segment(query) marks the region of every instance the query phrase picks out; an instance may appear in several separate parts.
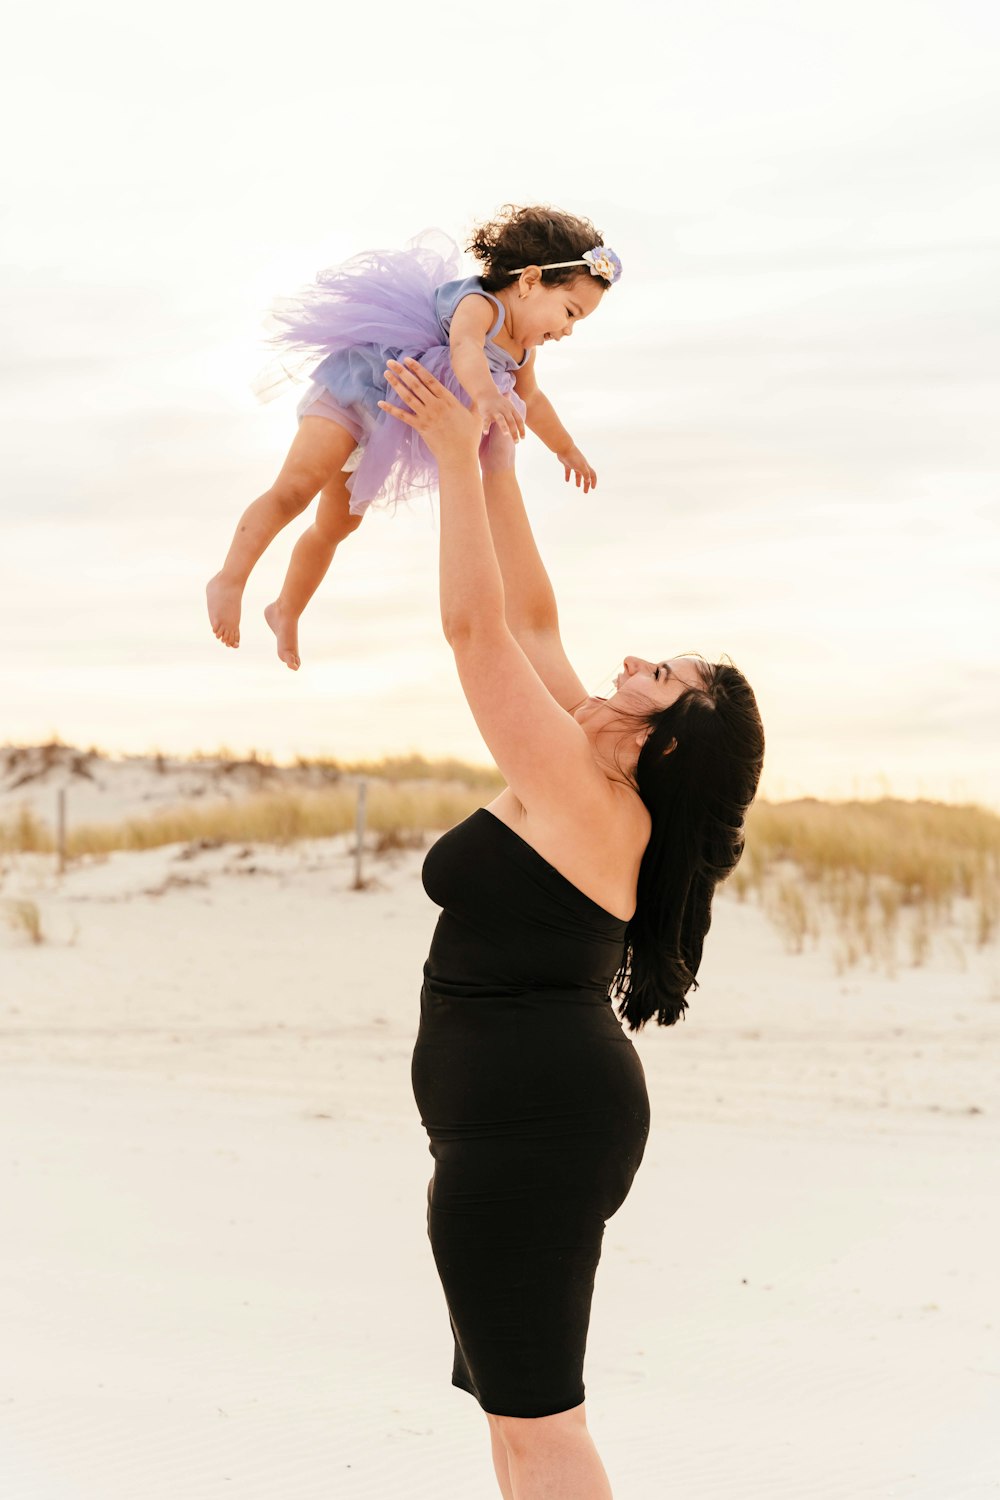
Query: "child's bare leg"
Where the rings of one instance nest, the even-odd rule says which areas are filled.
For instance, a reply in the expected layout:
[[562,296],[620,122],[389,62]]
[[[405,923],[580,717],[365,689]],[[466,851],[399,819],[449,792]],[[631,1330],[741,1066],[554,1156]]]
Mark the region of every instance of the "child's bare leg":
[[302,512],[335,472],[339,471],[356,445],[353,437],[340,425],[324,417],[303,416],[281,469],[271,488],[251,503],[241,518],[222,569],[208,583],[206,593],[211,626],[216,637],[227,646],[238,645],[241,597],[249,574],[266,547],[287,523]]
[[297,630],[299,617],[328,570],[335,551],[340,542],[360,525],[362,517],[349,512],[350,496],[346,483],[348,476],[339,471],[326,484],[321,493],[315,521],[300,537],[293,551],[284,583],[277,599],[265,609],[265,619],[275,633],[279,658],[294,671],[300,666]]

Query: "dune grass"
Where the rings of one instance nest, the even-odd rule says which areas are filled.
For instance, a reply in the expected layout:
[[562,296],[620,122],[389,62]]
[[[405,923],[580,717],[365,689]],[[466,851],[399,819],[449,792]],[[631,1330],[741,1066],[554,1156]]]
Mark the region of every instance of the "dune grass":
[[727,885],[743,900],[751,892],[784,933],[791,952],[832,932],[838,969],[846,969],[865,959],[892,972],[902,952],[913,965],[925,961],[935,933],[957,927],[964,942],[981,947],[995,938],[1000,917],[1000,815],[978,806],[883,798],[875,801],[824,802],[813,799],[753,805],[747,820],[747,843],[743,858]]
[[[322,772],[332,780],[340,776],[360,776],[391,782],[435,781],[461,784],[498,793],[506,783],[496,767],[475,765],[453,758],[429,759],[415,752],[405,755],[385,756],[377,760],[347,761],[325,756],[296,756],[293,765],[298,770]],[[195,763],[217,763],[230,768],[255,766],[280,771],[284,768],[268,754],[252,750],[245,756],[240,756],[224,746],[213,752],[199,752],[184,758]],[[166,769],[170,758],[159,752],[154,755],[160,770]]]
[[506,783],[497,768],[473,765],[454,759],[428,760],[417,753],[404,756],[388,756],[376,761],[347,762],[299,758],[295,764],[304,769],[328,767],[347,775],[377,778],[392,782],[425,780],[460,783],[468,787],[491,792],[496,796]]
[[42,927],[40,911],[36,903],[29,899],[5,898],[2,903],[2,909],[8,925],[16,932],[22,934],[34,945],[41,944],[45,939]]
[[51,853],[55,847],[53,835],[28,806],[22,804],[14,817],[0,822],[0,853]]
[[[996,938],[1000,914],[1000,815],[982,807],[885,798],[873,801],[826,802],[814,799],[754,804],[747,819],[747,843],[741,863],[722,889],[741,900],[753,899],[780,928],[790,951],[801,952],[809,944],[832,941],[836,965],[841,971],[864,961],[892,972],[901,960],[920,965],[929,955],[935,934],[959,935],[962,947],[984,945]],[[69,858],[197,841],[281,844],[354,832],[358,792],[350,781],[313,791],[275,790],[209,804],[191,804],[111,825],[71,826],[67,850]],[[422,833],[447,830],[487,801],[502,781],[459,783],[468,769],[458,762],[428,762],[414,757],[378,762],[386,778],[370,776],[365,825],[377,851],[421,845]],[[0,828],[0,851],[43,853],[54,850],[52,834],[26,807]],[[363,764],[337,765],[336,770],[356,775]],[[420,781],[403,779],[417,771]]]
[[[144,850],[167,844],[196,841],[283,844],[303,839],[322,838],[355,830],[358,791],[351,785],[316,791],[273,791],[239,799],[177,806],[145,817],[130,818],[116,824],[80,824],[69,828],[66,852],[69,858],[122,850]],[[395,834],[397,847],[413,841],[402,836],[422,829],[445,830],[467,816],[486,799],[473,788],[422,786],[403,787],[369,782],[365,826],[386,848]],[[24,809],[9,825],[0,825],[0,850],[11,852],[54,852],[54,837],[28,810]]]

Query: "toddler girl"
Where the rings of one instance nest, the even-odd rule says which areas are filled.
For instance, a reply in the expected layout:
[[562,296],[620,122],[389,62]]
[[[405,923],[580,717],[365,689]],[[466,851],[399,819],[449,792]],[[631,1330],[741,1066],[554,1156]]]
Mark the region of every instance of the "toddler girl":
[[311,364],[311,383],[297,406],[298,431],[273,486],[246,509],[223,566],[207,585],[208,614],[215,636],[227,646],[238,647],[241,598],[249,573],[276,533],[320,495],[315,521],[297,541],[279,597],[264,610],[282,661],[298,670],[298,619],[330,565],[338,543],[358,526],[367,507],[384,508],[436,486],[436,463],[418,433],[378,407],[379,400],[397,404],[384,376],[387,358],[415,357],[483,420],[480,462],[484,473],[513,466],[515,444],[530,426],[585,491],[597,482],[595,473],[535,381],[536,346],[568,336],[621,274],[620,262],[588,220],[545,207],[507,207],[494,221],[477,227],[467,248],[483,267],[482,274],[459,278],[459,248],[445,236],[426,232],[400,251],[370,251],[319,275],[312,286],[274,309],[281,330],[268,341],[283,355],[276,371],[268,371],[254,386],[264,400]]

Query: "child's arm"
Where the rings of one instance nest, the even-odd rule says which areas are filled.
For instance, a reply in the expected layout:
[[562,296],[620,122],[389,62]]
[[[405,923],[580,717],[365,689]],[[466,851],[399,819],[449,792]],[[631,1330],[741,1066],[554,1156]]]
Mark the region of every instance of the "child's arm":
[[454,312],[449,332],[451,364],[457,378],[466,391],[483,421],[484,433],[495,421],[505,428],[516,443],[524,434],[524,428],[517,413],[507,398],[501,395],[492,377],[484,351],[485,338],[496,317],[493,304],[483,297],[473,293],[462,298]]
[[535,349],[528,360],[515,376],[514,388],[526,405],[525,423],[563,463],[566,482],[574,472],[578,488],[582,481],[585,493],[597,483],[597,476],[560,420],[552,404],[539,388],[534,373]]

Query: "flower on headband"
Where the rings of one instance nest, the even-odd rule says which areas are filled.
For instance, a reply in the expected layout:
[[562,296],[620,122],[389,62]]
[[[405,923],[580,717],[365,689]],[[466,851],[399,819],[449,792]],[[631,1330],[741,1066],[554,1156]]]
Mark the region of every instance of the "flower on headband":
[[620,260],[613,250],[604,246],[597,246],[590,250],[583,252],[582,259],[588,263],[592,275],[603,277],[610,284],[614,284],[620,277],[622,273],[622,268]]

